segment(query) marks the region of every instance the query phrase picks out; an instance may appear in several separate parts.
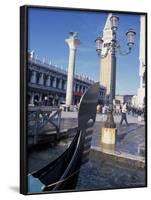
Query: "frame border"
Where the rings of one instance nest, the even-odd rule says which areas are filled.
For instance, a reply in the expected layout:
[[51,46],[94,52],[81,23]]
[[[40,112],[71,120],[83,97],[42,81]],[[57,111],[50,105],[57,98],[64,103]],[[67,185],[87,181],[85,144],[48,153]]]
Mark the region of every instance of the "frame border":
[[[148,37],[148,13],[146,12],[129,11],[111,10],[96,9],[82,8],[74,8],[66,7],[52,6],[30,5],[24,5],[20,7],[20,193],[25,195],[48,194],[60,193],[73,192],[99,191],[103,190],[128,189],[139,188],[143,188],[148,186],[148,176],[147,178],[148,170],[148,151],[147,153],[148,145],[147,136],[148,132],[147,115],[147,106],[148,108],[147,99],[147,87],[148,77],[147,73],[148,59],[148,47],[147,43]],[[27,128],[27,80],[27,72],[28,66],[27,68],[28,60],[28,10],[32,8],[37,9],[55,10],[74,11],[95,12],[99,13],[104,12],[111,12],[124,14],[139,15],[144,15],[145,17],[145,22],[146,28],[145,26],[146,38],[145,44],[146,48],[145,57],[146,64],[145,85],[145,106],[146,104],[145,111],[145,165],[145,185],[143,186],[135,187],[137,186],[128,187],[130,186],[117,188],[107,189],[93,189],[69,190],[44,192],[30,193],[28,191],[28,179],[27,181],[28,173],[27,174],[28,170],[27,147],[27,134],[26,136]]]

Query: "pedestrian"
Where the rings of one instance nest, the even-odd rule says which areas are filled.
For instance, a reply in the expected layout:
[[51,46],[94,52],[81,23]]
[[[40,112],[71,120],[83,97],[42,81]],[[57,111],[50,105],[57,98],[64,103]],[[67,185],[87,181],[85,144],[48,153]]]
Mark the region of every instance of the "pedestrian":
[[122,105],[120,103],[120,115],[122,112]]
[[124,103],[122,107],[122,114],[120,124],[121,126],[124,120],[125,121],[127,126],[128,124],[126,115],[127,111],[127,103]]
[[138,109],[137,115],[138,113],[138,121],[141,122],[142,120],[142,111],[140,107]]
[[143,109],[144,121],[146,120],[146,110],[144,105]]
[[101,111],[101,105],[99,103],[97,106],[97,113],[100,113]]
[[134,115],[136,118],[137,112],[137,110],[135,106],[134,111]]

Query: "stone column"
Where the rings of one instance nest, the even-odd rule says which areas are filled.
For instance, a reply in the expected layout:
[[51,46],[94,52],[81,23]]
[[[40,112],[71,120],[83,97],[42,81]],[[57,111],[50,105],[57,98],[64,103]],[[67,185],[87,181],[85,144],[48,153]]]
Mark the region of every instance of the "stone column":
[[50,76],[50,86],[53,87],[53,78],[54,77]]
[[40,73],[39,82],[40,85],[43,85],[44,83],[44,74],[42,73]]
[[69,55],[68,72],[67,81],[66,98],[66,105],[69,109],[72,104],[73,92],[73,82],[74,78],[75,64],[75,60],[76,50],[77,46],[81,43],[80,42],[77,36],[77,33],[71,32],[70,32],[70,34],[69,38],[65,40],[67,43],[69,47]]
[[49,88],[50,84],[50,75],[48,75],[47,78],[46,82],[46,86],[48,86]]
[[42,94],[40,92],[39,97],[39,104],[41,107],[42,103]]
[[77,83],[77,91],[75,92],[79,92],[79,85]]
[[66,90],[67,86],[67,81],[65,79],[64,84],[64,90]]
[[82,86],[80,84],[79,89],[80,94],[82,90]]
[[59,89],[62,89],[62,79],[60,79],[59,82]]
[[31,77],[30,82],[34,84],[36,83],[36,76],[37,72],[35,71],[31,71]]
[[55,76],[53,82],[53,87],[56,87],[56,84],[57,80]]
[[83,94],[85,91],[85,86],[83,86]]
[[30,105],[34,105],[34,93],[32,93],[30,97]]
[[42,94],[39,94],[39,101],[42,101]]
[[73,91],[76,92],[76,83],[74,83],[73,87]]

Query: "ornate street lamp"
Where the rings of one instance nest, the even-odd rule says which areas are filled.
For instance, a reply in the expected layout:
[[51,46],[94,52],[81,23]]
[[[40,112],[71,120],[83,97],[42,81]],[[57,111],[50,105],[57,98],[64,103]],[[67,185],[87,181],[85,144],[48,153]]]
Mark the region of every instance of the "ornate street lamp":
[[[120,18],[114,15],[110,17],[110,22],[112,34],[112,38],[110,42],[108,43],[106,47],[106,51],[102,54],[102,50],[104,43],[103,39],[100,36],[96,38],[95,42],[96,44],[96,50],[98,55],[100,59],[102,59],[106,58],[110,51],[111,57],[111,70],[116,69],[116,55],[117,51],[122,55],[126,55],[130,53],[131,53],[131,49],[133,48],[134,44],[134,39],[136,34],[134,30],[133,29],[129,29],[126,34],[127,38],[128,51],[124,52],[121,49],[121,47],[116,37],[117,37],[117,34],[119,19]],[[110,109],[107,115],[107,121],[105,122],[104,127],[110,129],[114,128],[115,130],[116,125],[114,122],[113,113],[112,115],[113,105],[113,100],[115,97],[115,77],[111,75],[110,93],[109,98],[109,103]],[[110,142],[112,143],[114,141],[110,141],[109,144]],[[111,132],[114,132],[112,129]],[[106,131],[110,132],[109,130]],[[116,71],[115,72],[116,74]],[[115,136],[115,133],[114,134]]]
[[[117,31],[118,27],[118,23],[119,19],[117,16],[113,16],[110,18],[111,24],[112,33],[113,37],[111,41],[111,45],[107,47],[107,49],[104,55],[100,54],[102,53],[102,49],[104,41],[103,40],[101,36],[97,37],[95,41],[96,45],[96,49],[97,53],[100,58],[104,58],[108,55],[109,49],[112,53],[112,51],[118,49],[120,54],[122,55],[126,55],[130,53],[132,48],[133,48],[134,44],[134,41],[136,33],[133,29],[129,29],[126,33],[127,39],[127,44],[129,48],[127,52],[123,52],[121,51],[121,47],[117,39],[116,38]],[[115,51],[114,53],[116,53]]]
[[134,30],[133,29],[129,29],[126,34],[127,38],[127,44],[130,50],[134,45],[134,39],[136,34]]
[[[103,55],[102,52],[102,50],[104,42],[101,36],[97,37],[95,41],[96,45],[96,49],[98,56],[102,59],[106,57],[110,50],[112,62],[112,65],[114,65],[117,63],[113,61],[116,59],[116,53],[118,49],[119,53],[119,54],[123,55],[127,55],[127,54],[131,53],[131,49],[133,48],[134,44],[134,39],[136,34],[134,30],[133,29],[129,29],[126,34],[127,38],[128,51],[124,52],[121,49],[121,47],[117,39],[116,38],[118,27],[119,17],[115,16],[111,16],[110,20],[112,33],[112,38],[109,44],[106,49],[106,51]],[[115,91],[112,91],[111,89],[111,93],[110,104],[112,104],[114,96]],[[113,83],[113,80],[111,80],[111,83]],[[114,66],[111,67],[114,68]]]

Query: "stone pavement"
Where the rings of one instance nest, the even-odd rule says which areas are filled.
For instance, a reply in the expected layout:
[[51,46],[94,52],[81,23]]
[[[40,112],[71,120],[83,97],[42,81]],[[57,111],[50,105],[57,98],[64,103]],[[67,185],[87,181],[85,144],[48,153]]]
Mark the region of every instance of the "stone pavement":
[[[93,130],[92,149],[94,149],[98,151],[102,151],[106,153],[111,154],[118,156],[122,156],[127,157],[133,159],[144,161],[145,151],[145,130],[144,121],[138,122],[137,118],[130,115],[126,115],[128,120],[129,124],[127,127],[124,123],[122,126],[119,126],[119,121],[120,123],[121,116],[114,116],[114,120],[116,124],[117,128],[117,141],[115,146],[107,145],[102,145],[101,142],[101,129],[103,125],[103,123],[106,119],[106,115],[104,118],[101,114],[97,114],[96,121]],[[62,126],[69,127],[77,126],[77,112],[63,112],[62,115]]]
[[145,130],[144,125],[141,125],[134,123],[129,124],[129,126],[123,125],[120,128],[118,123],[117,125],[117,141],[115,145],[103,145],[101,142],[101,128],[103,125],[103,123],[101,122],[96,122],[94,126],[93,136],[92,143],[92,149],[94,149],[97,151],[103,151],[104,153],[111,154],[117,156],[122,156],[127,157],[132,159],[141,160],[143,161],[144,160],[145,152],[141,151],[143,147],[144,149],[145,147]]
[[144,187],[146,184],[146,174],[145,167],[145,154],[140,151],[140,147],[145,149],[145,131],[144,122],[139,122],[136,120],[138,119],[128,115],[129,126],[123,125],[119,127],[120,116],[113,116],[117,126],[117,142],[115,146],[111,145],[101,145],[101,128],[103,124],[102,116],[97,115],[96,122],[94,126],[92,145],[89,158],[90,156],[89,162],[82,166],[80,170],[78,181],[76,189],[79,190],[85,190],[108,189],[120,188],[135,187]]

